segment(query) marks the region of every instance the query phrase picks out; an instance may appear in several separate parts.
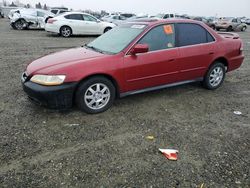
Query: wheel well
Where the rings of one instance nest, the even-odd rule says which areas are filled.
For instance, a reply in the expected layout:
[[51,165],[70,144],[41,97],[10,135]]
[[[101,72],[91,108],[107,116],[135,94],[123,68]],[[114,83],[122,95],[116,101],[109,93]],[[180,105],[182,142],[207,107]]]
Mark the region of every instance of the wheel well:
[[109,26],[104,29],[104,34],[106,30],[107,29],[111,29],[113,28]]
[[50,18],[54,18],[52,16],[48,16],[45,20],[45,23],[47,23]]
[[60,27],[59,32],[61,32],[62,27],[69,27],[71,31],[71,32],[73,35],[73,31],[71,27],[67,25],[64,25]]
[[74,97],[76,93],[76,92],[79,87],[84,81],[92,78],[95,77],[99,76],[104,77],[112,82],[115,88],[116,92],[116,97],[119,97],[120,93],[119,92],[119,86],[117,82],[112,76],[105,74],[93,74],[95,75],[91,75],[84,78],[80,81],[79,82],[76,87],[76,88],[74,92]]
[[228,67],[228,62],[226,58],[222,57],[215,59],[214,61],[210,66],[210,67],[216,62],[221,62],[226,68],[227,71]]

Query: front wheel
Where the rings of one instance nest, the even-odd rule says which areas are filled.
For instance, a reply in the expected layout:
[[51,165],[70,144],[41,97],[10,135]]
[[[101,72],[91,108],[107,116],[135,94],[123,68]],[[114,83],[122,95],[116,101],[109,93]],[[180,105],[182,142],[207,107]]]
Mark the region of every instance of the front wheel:
[[25,30],[23,29],[27,28],[27,22],[23,20],[19,20],[14,23],[14,28],[18,30]]
[[210,90],[213,90],[219,88],[222,84],[224,80],[225,76],[225,74],[226,70],[224,65],[223,64],[219,62],[215,62],[210,68],[206,74],[203,83],[204,87]]
[[101,76],[97,76],[89,79],[83,82],[78,89],[76,93],[76,98],[75,96],[77,106],[82,110],[87,113],[92,114],[100,113],[105,111],[111,107],[114,101],[115,97],[115,88],[113,84],[110,80],[106,78]]

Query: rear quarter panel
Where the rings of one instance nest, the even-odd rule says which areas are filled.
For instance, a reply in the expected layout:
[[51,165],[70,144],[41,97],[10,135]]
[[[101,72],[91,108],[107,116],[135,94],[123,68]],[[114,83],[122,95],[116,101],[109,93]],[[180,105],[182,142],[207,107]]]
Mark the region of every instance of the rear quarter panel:
[[222,38],[222,39],[218,44],[216,47],[217,49],[216,57],[225,57],[228,62],[228,68],[227,70],[228,72],[236,69],[240,67],[244,59],[244,56],[241,52],[240,54],[240,49],[242,46],[243,45],[241,39],[236,39],[230,38],[224,39],[226,38]]

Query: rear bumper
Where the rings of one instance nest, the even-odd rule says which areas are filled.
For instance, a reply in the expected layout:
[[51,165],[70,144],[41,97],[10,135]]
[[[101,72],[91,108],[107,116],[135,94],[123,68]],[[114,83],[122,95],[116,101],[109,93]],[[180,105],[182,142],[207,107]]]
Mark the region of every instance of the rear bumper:
[[47,106],[48,108],[57,109],[67,109],[71,107],[72,107],[74,94],[75,89],[77,84],[76,82],[72,83],[67,83],[57,86],[43,86],[29,81],[25,82],[22,82],[23,89],[27,94],[31,100],[35,102],[35,103],[43,106]]
[[48,24],[48,22],[45,26],[45,30],[48,32],[55,33],[59,33],[59,28],[53,24]]
[[230,26],[228,25],[216,25],[216,28],[219,29],[226,29]]
[[242,64],[244,60],[244,55],[240,55],[240,56],[235,57],[229,60],[229,63],[228,72],[231,71],[232,71],[240,67]]

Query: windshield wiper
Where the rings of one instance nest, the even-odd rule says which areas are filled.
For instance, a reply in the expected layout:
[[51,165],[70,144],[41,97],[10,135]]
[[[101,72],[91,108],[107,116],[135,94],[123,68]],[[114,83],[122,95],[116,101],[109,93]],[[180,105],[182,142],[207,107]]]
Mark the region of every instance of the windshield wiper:
[[89,46],[85,44],[84,46],[93,50],[100,53],[104,53],[105,52],[93,46]]

